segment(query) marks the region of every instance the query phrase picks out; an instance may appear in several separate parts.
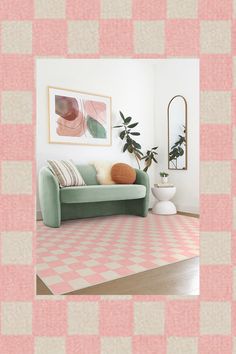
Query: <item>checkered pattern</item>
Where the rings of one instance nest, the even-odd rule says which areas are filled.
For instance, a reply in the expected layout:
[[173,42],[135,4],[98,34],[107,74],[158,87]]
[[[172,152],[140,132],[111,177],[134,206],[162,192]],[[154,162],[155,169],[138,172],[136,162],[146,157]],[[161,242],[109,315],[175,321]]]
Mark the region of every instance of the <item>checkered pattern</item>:
[[88,219],[64,222],[60,229],[47,228],[42,222],[37,222],[37,262],[36,269],[37,273],[54,294],[60,294],[83,288],[154,268],[164,265],[193,257],[199,255],[199,219],[178,215],[167,217],[156,215],[150,213],[146,219],[133,216],[117,216]]
[[[0,109],[0,204],[1,259],[0,263],[1,299],[0,352],[10,354],[37,353],[70,353],[96,354],[100,353],[173,354],[231,354],[236,347],[235,304],[235,292],[232,288],[232,278],[236,289],[235,269],[236,265],[236,225],[234,220],[236,213],[236,155],[235,151],[236,109],[236,0],[217,1],[213,0],[143,0],[121,1],[120,7],[115,1],[87,0],[34,1],[30,0],[0,0],[0,7],[0,84],[1,90]],[[25,161],[32,163],[32,182],[35,177],[34,149],[35,143],[35,58],[42,55],[64,57],[104,57],[109,56],[138,57],[200,57],[201,95],[201,160],[210,164],[222,163],[222,173],[216,180],[224,179],[225,163],[231,167],[225,169],[231,176],[230,189],[201,182],[205,189],[201,193],[201,254],[204,262],[201,266],[201,298],[136,296],[130,297],[42,297],[35,299],[34,263],[36,259],[29,254],[35,248],[35,183],[29,190],[25,185],[23,194],[19,182],[17,192],[12,182],[8,185],[5,177],[9,170],[4,171],[7,162],[17,162],[30,183],[30,170]],[[134,309],[137,303],[144,308],[149,303],[149,314],[156,313],[164,328],[154,336],[147,317],[143,311],[141,319],[134,316]],[[84,39],[79,49],[73,42],[71,48],[68,39],[70,22],[79,23]],[[92,42],[90,33],[81,25],[85,21],[92,21],[99,32]],[[90,302],[96,323],[88,322],[89,326],[81,333],[76,324],[80,319],[86,325],[86,315],[91,319]],[[72,304],[84,309],[83,317],[72,318],[68,308]],[[205,173],[200,177],[214,180],[216,168],[207,167]],[[216,36],[219,27],[226,26],[230,23],[231,33],[226,32]],[[18,99],[6,104],[8,95],[17,95]],[[68,324],[76,329],[76,335],[70,335]],[[178,327],[178,332],[172,327],[163,326],[174,322]],[[25,114],[17,116],[19,104]],[[136,335],[133,329],[140,325],[142,329]],[[12,24],[19,23],[17,35]],[[178,318],[184,308],[186,316]],[[211,28],[211,33],[206,32],[206,27]],[[23,247],[20,253],[17,244]],[[14,41],[8,42],[13,35]],[[20,240],[14,243],[18,235]],[[157,44],[155,35],[160,40]],[[165,31],[160,31],[162,25]]]

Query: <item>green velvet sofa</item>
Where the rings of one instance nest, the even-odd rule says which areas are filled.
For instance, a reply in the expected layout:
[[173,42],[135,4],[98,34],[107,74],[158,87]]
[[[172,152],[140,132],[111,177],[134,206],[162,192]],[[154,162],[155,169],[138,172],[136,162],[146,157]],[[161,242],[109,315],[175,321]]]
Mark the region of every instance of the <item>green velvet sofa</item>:
[[101,216],[121,214],[128,214],[142,216],[146,216],[148,212],[150,187],[148,175],[144,171],[136,170],[136,180],[134,184],[128,185],[123,184],[105,185],[100,185],[97,180],[95,167],[92,165],[76,165],[86,184],[85,186],[60,188],[57,179],[48,167],[44,167],[40,170],[39,177],[39,197],[43,221],[45,225],[52,227],[60,227],[61,221],[66,220],[81,218]]

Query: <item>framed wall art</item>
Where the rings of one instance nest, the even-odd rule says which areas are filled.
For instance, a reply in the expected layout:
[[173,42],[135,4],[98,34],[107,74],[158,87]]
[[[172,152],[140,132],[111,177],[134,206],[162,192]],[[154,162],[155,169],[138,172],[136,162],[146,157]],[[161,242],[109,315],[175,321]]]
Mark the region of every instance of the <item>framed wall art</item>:
[[71,90],[54,87],[48,87],[49,117],[49,143],[93,145],[107,146],[111,145],[111,97]]

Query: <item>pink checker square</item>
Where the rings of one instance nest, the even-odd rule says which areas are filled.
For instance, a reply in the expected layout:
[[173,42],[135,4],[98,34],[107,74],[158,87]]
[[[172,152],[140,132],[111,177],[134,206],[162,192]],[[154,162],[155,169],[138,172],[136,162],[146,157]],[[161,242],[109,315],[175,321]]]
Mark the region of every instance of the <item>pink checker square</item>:
[[100,336],[128,336],[132,335],[133,329],[133,305],[131,301],[101,301],[100,306]]
[[98,0],[85,0],[87,1],[81,0],[68,0],[66,1],[67,5],[67,18],[70,19],[77,20],[75,19],[86,20],[95,20],[100,18],[100,1]]
[[232,182],[232,192],[235,197],[236,195],[236,177],[235,179],[236,173],[236,160],[233,160],[232,165],[232,174],[231,178]]
[[[16,231],[21,230],[28,231],[32,231],[35,227],[34,223],[34,219],[32,217],[34,210],[34,198],[26,196],[0,196],[0,202],[1,206],[0,211],[0,221],[1,219],[0,227],[0,231]],[[12,216],[12,212],[14,209],[14,219]]]
[[169,301],[166,305],[166,332],[168,336],[197,336],[199,333],[199,301]]
[[75,335],[77,336],[68,336],[66,340],[66,352],[72,354],[76,354],[80,353],[87,354],[99,354],[101,353],[100,348],[100,340],[99,336],[89,335],[91,336],[87,336],[85,335],[81,336]]
[[[232,136],[232,129],[230,125],[215,125],[205,124],[201,126],[200,133],[201,140],[200,145],[201,143],[201,160],[217,161],[228,160],[232,159],[232,150],[231,146]],[[224,139],[224,144],[216,144],[216,142],[221,140],[223,135]]]
[[47,55],[45,56],[54,55],[65,55],[67,51],[67,25],[65,20],[38,20],[33,22],[33,51],[35,55]]
[[201,266],[200,286],[201,292],[201,299],[204,301],[230,301],[232,294],[232,267],[229,265],[216,265],[212,266]]
[[31,56],[23,55],[2,55],[0,62],[0,73],[2,76],[1,82],[3,90],[34,90],[34,61]]
[[133,28],[131,20],[100,20],[100,55],[109,55],[128,56],[132,55],[133,51]]
[[133,339],[133,349],[132,353],[135,354],[144,354],[142,353],[149,354],[154,354],[159,353],[157,354],[162,354],[166,353],[166,337],[164,336],[150,336],[146,335],[148,336],[134,336]]
[[133,0],[133,19],[136,20],[152,20],[165,19],[166,17],[166,0],[149,0],[147,4],[147,0]]
[[33,336],[29,335],[29,336],[24,335],[16,336],[9,335],[3,336],[3,334],[0,338],[0,353],[5,354],[20,354],[33,353],[34,351],[34,340]]
[[166,52],[167,56],[189,56],[191,57],[199,55],[199,21],[195,20],[166,20]]
[[232,13],[232,1],[230,0],[219,1],[213,0],[200,0],[198,1],[199,13],[199,18],[202,20],[208,19],[211,20],[220,20],[231,19]]
[[[227,195],[202,195],[200,199],[201,199],[201,212],[202,220],[200,225],[201,231],[229,231],[231,228],[232,220],[231,197]],[[209,214],[211,216],[209,219]]]
[[3,20],[26,20],[33,19],[34,13],[34,2],[31,0],[1,0],[0,3],[0,19]]
[[67,331],[67,303],[60,301],[53,301],[49,300],[47,301],[38,301],[34,302],[33,309],[33,332],[35,336],[63,336]]
[[236,127],[236,90],[233,90],[232,93],[232,115],[233,123]]
[[232,59],[230,55],[201,55],[200,75],[201,87],[202,90],[230,90],[232,86]]
[[205,336],[200,336],[199,341],[199,354],[227,354],[232,354],[232,338],[229,336],[223,336],[217,335],[213,336],[209,336],[203,335]]
[[30,125],[11,125],[11,128],[7,125],[2,125],[0,128],[0,140],[1,156],[3,160],[29,160],[33,159],[34,155],[34,127]]
[[35,277],[35,273],[32,266],[6,265],[8,266],[0,266],[0,285],[1,283],[0,299],[2,301],[30,301],[34,294],[35,290],[34,281]]

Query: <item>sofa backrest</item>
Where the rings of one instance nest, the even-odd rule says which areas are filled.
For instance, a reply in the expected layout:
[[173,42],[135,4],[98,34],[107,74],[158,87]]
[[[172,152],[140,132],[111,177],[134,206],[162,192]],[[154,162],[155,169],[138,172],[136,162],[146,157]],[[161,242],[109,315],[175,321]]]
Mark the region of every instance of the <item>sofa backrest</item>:
[[76,166],[84,180],[87,185],[94,185],[99,184],[96,177],[96,170],[94,166],[95,165],[89,164],[85,165],[76,165]]

